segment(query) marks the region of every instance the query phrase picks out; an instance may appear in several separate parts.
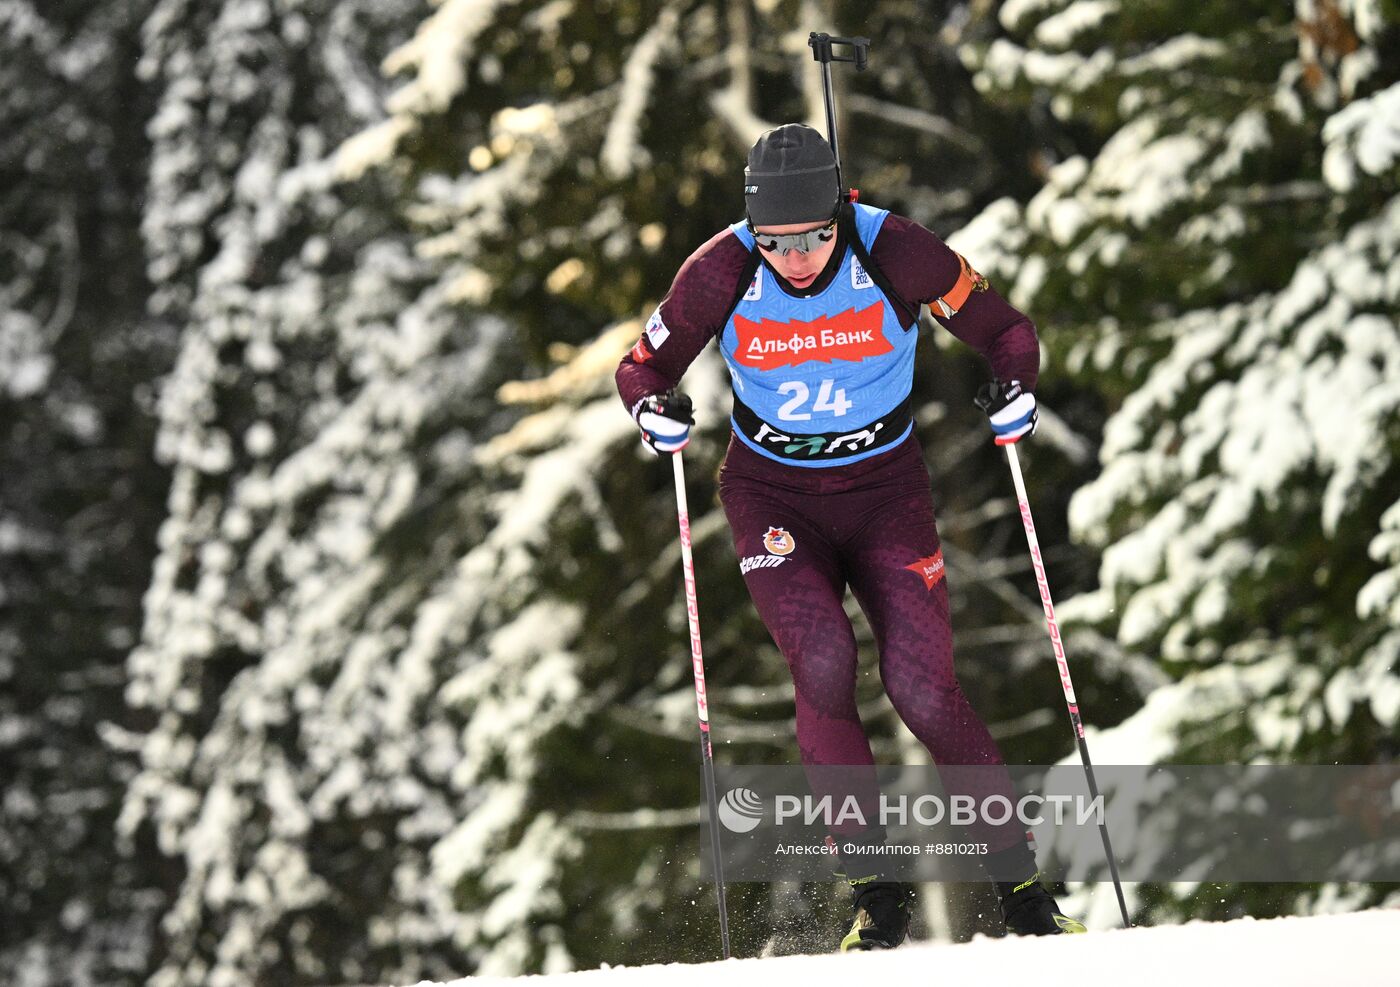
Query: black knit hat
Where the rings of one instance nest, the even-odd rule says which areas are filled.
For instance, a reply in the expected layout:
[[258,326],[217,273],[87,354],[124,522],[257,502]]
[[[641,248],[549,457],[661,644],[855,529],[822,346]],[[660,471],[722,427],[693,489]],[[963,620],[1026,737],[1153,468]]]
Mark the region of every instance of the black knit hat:
[[745,197],[749,221],[754,227],[809,223],[831,219],[841,198],[835,158],[830,145],[815,129],[802,124],[788,124],[764,133],[750,150],[745,171]]

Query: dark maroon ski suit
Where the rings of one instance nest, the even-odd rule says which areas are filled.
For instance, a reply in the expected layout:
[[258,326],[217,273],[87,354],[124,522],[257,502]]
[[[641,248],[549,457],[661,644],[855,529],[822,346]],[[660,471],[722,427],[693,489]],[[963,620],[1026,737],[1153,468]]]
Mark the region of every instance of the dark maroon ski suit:
[[[870,765],[875,762],[856,707],[857,644],[842,602],[848,586],[868,619],[878,644],[882,682],[896,711],[938,764],[986,767],[960,776],[974,798],[996,793],[1015,800],[998,748],[964,695],[954,674],[946,569],[935,524],[928,476],[916,434],[896,446],[860,462],[823,468],[791,466],[768,458],[732,436],[720,477],[720,493],[750,596],[790,668],[795,690],[798,743],[803,765]],[[994,375],[1033,391],[1040,363],[1034,325],[982,281],[950,318],[936,305],[970,268],[935,235],[909,219],[888,215],[869,253],[890,286],[910,306],[927,304],[945,328],[988,358]],[[647,396],[675,388],[698,352],[724,329],[738,294],[749,251],[728,229],[711,239],[685,261],[658,311],[667,332],[655,346],[655,334],[643,335],[618,368],[615,382],[629,411]],[[843,268],[844,237],[816,282],[800,291],[781,281],[785,293],[800,297],[819,294]],[[976,833],[998,851],[1023,838],[1020,825],[1012,824]],[[900,312],[903,326],[911,325],[912,313]]]

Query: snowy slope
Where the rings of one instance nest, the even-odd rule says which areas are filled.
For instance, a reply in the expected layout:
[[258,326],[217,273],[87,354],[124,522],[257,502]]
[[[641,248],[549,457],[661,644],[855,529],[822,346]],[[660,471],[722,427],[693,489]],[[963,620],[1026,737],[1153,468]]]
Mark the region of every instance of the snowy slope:
[[853,982],[887,985],[965,985],[984,982],[1032,983],[1037,987],[1131,984],[1135,987],[1179,987],[1185,978],[1196,984],[1266,984],[1270,987],[1326,987],[1400,985],[1394,950],[1400,931],[1400,910],[1379,910],[1349,914],[1215,923],[1195,922],[1182,926],[1122,930],[1050,939],[979,939],[967,944],[905,947],[897,951],[867,954],[775,957],[693,965],[654,965],[522,978],[470,978],[451,982],[447,987],[609,987],[771,987],[777,985],[849,984]]

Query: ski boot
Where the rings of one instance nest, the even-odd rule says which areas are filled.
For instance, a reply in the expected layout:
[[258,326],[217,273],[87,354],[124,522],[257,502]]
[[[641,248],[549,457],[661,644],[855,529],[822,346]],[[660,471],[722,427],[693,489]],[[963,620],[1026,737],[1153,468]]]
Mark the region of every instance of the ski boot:
[[841,951],[881,949],[898,947],[904,940],[908,931],[913,900],[913,888],[905,883],[870,878],[851,882],[852,902],[855,915],[851,929],[841,942]]
[[1062,914],[1053,898],[1041,883],[1038,872],[1023,882],[993,882],[1000,903],[1003,920],[1008,933],[1016,935],[1036,935],[1082,933],[1088,931],[1083,924]]

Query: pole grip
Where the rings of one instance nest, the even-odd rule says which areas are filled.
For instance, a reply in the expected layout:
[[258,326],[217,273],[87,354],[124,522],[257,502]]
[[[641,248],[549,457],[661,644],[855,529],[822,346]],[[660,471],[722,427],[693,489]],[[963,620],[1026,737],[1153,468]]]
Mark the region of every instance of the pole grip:
[[[812,32],[809,36],[809,45],[813,50],[814,60],[824,64],[839,61],[853,63],[857,71],[864,71],[868,63],[868,52],[871,39],[864,37],[834,37],[825,33]],[[850,55],[838,55],[833,48],[838,45],[849,47],[853,50]]]

